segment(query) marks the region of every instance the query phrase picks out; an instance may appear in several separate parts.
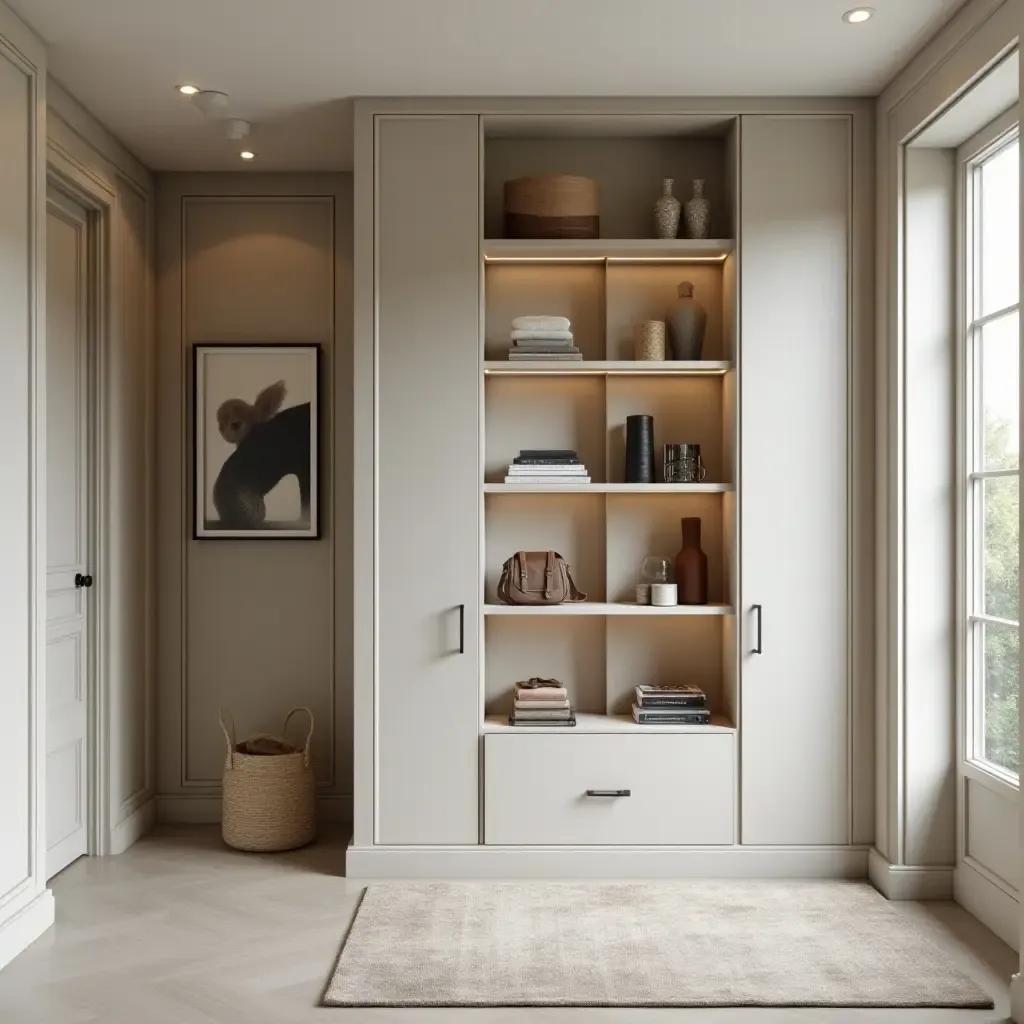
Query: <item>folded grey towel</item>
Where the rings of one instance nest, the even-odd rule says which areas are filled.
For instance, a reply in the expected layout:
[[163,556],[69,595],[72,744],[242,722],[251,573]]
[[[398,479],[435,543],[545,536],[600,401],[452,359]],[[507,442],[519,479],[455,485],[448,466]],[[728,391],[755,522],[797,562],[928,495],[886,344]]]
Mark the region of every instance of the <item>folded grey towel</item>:
[[564,317],[544,315],[524,316],[515,318],[512,322],[512,330],[520,330],[563,331],[568,331],[571,326],[569,319]]
[[511,333],[512,341],[553,341],[572,342],[573,338],[572,332],[568,330],[551,330],[545,331],[533,329],[529,330],[521,329],[514,329]]

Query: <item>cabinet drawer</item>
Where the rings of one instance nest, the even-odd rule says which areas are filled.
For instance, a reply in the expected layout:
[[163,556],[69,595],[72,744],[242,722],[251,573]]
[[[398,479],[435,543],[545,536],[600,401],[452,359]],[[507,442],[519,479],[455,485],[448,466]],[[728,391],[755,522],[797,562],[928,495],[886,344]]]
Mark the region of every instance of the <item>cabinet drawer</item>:
[[[485,843],[489,845],[718,845],[734,843],[734,734],[614,735],[613,734],[485,735]],[[628,791],[629,795],[588,795],[588,791]]]

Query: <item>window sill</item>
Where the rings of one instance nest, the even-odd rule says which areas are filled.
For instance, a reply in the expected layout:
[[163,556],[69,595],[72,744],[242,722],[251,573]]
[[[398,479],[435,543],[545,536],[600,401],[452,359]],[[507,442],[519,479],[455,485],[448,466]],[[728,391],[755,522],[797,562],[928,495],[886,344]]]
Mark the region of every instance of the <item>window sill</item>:
[[985,762],[973,760],[964,760],[963,765],[963,772],[966,777],[986,787],[996,794],[1017,803],[1019,796],[1019,780],[1009,773]]

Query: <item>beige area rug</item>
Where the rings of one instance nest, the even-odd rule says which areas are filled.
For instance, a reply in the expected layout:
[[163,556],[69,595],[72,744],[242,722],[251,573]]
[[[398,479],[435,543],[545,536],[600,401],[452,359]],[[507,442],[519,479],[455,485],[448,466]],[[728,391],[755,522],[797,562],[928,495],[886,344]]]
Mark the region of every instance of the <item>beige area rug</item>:
[[869,885],[856,882],[688,882],[684,883],[411,884],[371,886],[365,892],[323,1000],[327,1006],[549,1006],[666,1007],[751,1006],[992,1008],[993,1002],[906,918],[898,913]]

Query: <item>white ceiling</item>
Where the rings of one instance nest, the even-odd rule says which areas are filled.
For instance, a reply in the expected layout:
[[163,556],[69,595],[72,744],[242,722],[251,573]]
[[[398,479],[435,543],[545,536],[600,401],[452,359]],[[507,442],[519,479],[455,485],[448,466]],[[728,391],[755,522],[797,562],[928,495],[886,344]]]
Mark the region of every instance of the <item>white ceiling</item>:
[[867,0],[878,12],[866,25],[847,26],[840,17],[856,0],[6,0],[49,44],[51,73],[152,168],[162,170],[239,169],[238,149],[172,87],[184,81],[231,94],[230,115],[254,121],[252,169],[308,169],[348,167],[351,161],[351,97],[363,95],[654,96],[875,95],[963,0]]

